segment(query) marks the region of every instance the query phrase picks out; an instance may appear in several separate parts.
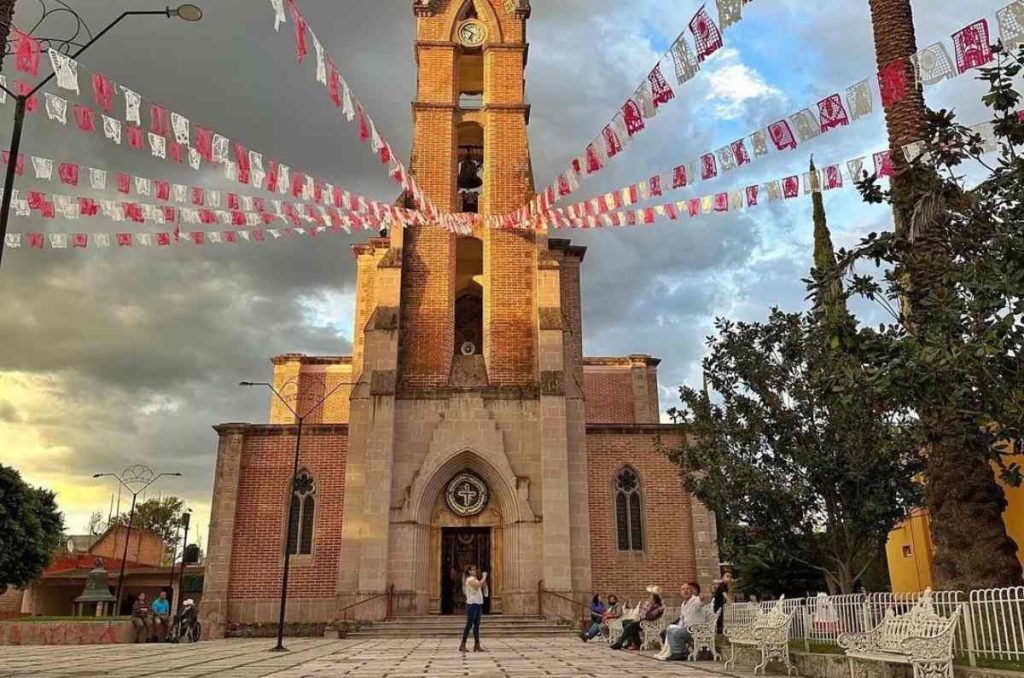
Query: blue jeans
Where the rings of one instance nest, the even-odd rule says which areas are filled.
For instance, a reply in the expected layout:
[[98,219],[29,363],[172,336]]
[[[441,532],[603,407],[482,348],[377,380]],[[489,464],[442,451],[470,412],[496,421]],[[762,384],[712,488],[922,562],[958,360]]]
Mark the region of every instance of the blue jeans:
[[601,633],[601,622],[592,622],[589,628],[586,632],[585,635],[588,640],[594,638]]
[[689,652],[689,647],[692,642],[692,635],[681,625],[671,625],[667,628],[665,641],[671,653],[669,659],[674,660],[686,658]]
[[462,638],[462,644],[465,645],[471,628],[472,627],[475,643],[479,645],[480,637],[479,633],[483,607],[481,604],[467,604],[467,617]]

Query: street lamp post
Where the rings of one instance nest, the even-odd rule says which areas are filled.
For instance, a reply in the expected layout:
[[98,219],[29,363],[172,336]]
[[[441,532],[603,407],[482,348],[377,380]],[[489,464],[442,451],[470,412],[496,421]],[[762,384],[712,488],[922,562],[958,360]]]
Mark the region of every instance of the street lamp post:
[[[262,382],[241,382],[239,386],[248,387],[264,386],[269,389],[285,406],[295,418],[297,429],[291,484],[292,493],[294,493],[298,474],[302,434],[305,420],[320,407],[343,386],[352,386],[356,383],[338,383],[331,391],[326,391],[326,385],[305,412],[301,413],[270,383]],[[295,536],[293,531],[295,527],[294,505],[289,494],[288,524],[284,547],[284,565],[282,577],[281,594],[277,635],[277,644],[272,651],[286,651],[283,641],[288,582],[290,567],[291,544]],[[309,396],[309,393],[301,394],[297,388],[295,398],[297,407],[301,395]]]
[[111,473],[97,473],[93,475],[94,478],[113,477],[133,496],[129,516],[119,574],[115,605],[115,616],[119,613],[121,600],[126,563],[137,497],[159,479],[166,476],[181,477],[181,473],[176,472],[155,474],[150,467],[143,465],[134,465],[122,471],[120,475]]
[[[184,568],[184,549],[187,544],[188,529],[190,514],[192,509],[188,508],[181,514],[175,533],[175,552],[177,548],[177,538],[181,533],[182,525],[185,530],[184,540],[182,544],[182,571]],[[180,585],[177,597],[173,597],[174,593],[175,571],[175,554],[176,553],[172,553],[170,573],[168,588],[170,588],[172,593],[172,604],[176,604],[180,597]]]
[[[2,261],[9,221],[18,156],[20,151],[27,102],[56,76],[53,72],[26,94],[17,94],[1,84],[0,88],[15,99],[14,123],[2,199],[0,203],[0,265]],[[191,4],[184,4],[174,9],[168,7],[164,10],[143,10],[125,11],[105,28],[72,54],[71,58],[76,59],[92,45],[128,16],[164,16],[168,18],[175,17],[188,22],[200,21],[204,13],[198,6]]]
[[190,523],[191,509],[182,516],[184,527],[184,533],[182,555],[182,562],[179,574],[178,593],[178,597],[176,603],[176,610],[178,615],[180,615],[183,599],[184,601],[183,588],[183,583],[186,564],[186,552],[188,545],[188,536]]

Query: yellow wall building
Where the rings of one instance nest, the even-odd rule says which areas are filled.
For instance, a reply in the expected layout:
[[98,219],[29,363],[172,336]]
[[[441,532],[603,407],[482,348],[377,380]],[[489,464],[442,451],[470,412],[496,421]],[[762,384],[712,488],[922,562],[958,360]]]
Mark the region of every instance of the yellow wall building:
[[[927,509],[916,509],[890,532],[886,546],[886,553],[892,590],[896,592],[917,592],[933,586],[933,571],[932,566],[934,547],[931,537],[931,522]],[[1008,504],[1003,517],[1009,535],[1018,545],[1018,558],[1024,562],[1020,545],[1024,544],[1024,487],[1010,487],[996,477],[1004,490]],[[1007,461],[1024,465],[1024,455],[1019,455]]]

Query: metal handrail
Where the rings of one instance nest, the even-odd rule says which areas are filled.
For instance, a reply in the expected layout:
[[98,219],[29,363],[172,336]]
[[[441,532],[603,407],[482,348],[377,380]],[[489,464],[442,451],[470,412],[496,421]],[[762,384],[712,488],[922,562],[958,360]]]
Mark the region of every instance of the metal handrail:
[[385,609],[385,615],[383,621],[388,621],[393,617],[394,605],[394,592],[395,588],[392,584],[385,592],[377,594],[363,600],[356,602],[345,607],[337,612],[341,617],[342,621],[347,621],[347,615],[348,611],[355,608],[383,597],[387,597],[387,601]]
[[546,594],[570,603],[577,607],[582,609],[583,613],[582,619],[585,624],[589,623],[591,615],[590,607],[577,601],[550,590],[545,589],[543,585],[544,580],[538,580],[538,616],[543,616],[543,595]]

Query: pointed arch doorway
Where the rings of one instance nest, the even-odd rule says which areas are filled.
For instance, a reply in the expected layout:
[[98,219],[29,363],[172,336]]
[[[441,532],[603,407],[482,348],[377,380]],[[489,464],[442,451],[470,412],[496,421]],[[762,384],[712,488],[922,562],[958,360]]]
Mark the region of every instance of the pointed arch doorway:
[[430,532],[430,609],[442,615],[464,614],[466,602],[462,584],[465,571],[472,564],[487,572],[490,596],[485,599],[484,614],[500,613],[502,609],[503,575],[502,554],[502,515],[497,503],[490,500],[488,486],[482,478],[468,468],[453,475],[437,498],[432,512]]

